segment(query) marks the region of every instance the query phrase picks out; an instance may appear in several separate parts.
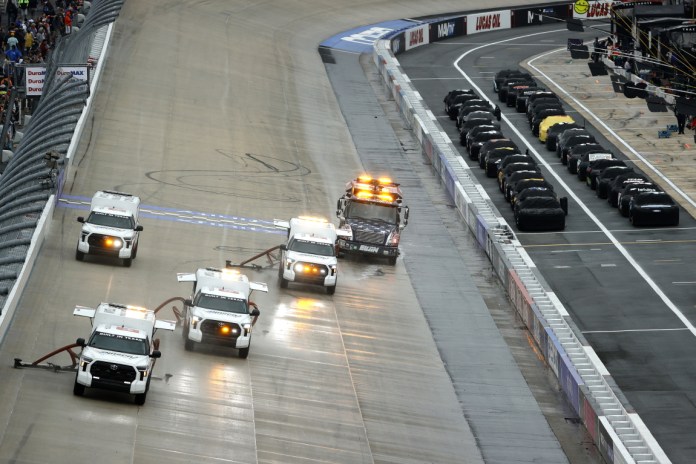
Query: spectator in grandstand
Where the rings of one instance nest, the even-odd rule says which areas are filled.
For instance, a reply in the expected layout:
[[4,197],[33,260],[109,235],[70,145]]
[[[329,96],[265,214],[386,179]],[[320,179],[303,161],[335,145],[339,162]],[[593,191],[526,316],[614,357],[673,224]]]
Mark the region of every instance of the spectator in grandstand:
[[5,45],[5,51],[17,46],[19,42],[17,38],[14,30],[11,30],[8,37],[7,37]]
[[66,35],[71,33],[72,31],[72,17],[73,13],[71,8],[68,8],[65,13],[64,16],[63,21],[64,19],[65,33]]
[[51,16],[55,15],[55,10],[53,5],[50,0],[44,0],[43,3],[42,11],[45,16],[51,17]]
[[43,61],[45,61],[47,58],[49,51],[49,47],[47,39],[44,38],[40,43],[39,46],[39,52]]
[[15,64],[19,63],[23,56],[21,51],[15,46],[13,46],[15,45],[11,46],[9,50],[5,52],[5,56],[10,62]]
[[6,12],[8,16],[8,24],[8,29],[12,23],[13,25],[17,19],[19,11],[19,7],[17,1],[17,0],[8,0],[6,4]]
[[38,4],[38,0],[29,0],[29,15],[31,19],[36,19],[36,12]]

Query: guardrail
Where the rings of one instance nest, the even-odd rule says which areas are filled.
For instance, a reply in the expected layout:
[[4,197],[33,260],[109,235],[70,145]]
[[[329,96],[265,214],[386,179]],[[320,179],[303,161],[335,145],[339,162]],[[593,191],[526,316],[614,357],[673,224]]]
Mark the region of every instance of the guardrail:
[[[637,413],[625,406],[615,392],[619,389],[593,349],[580,333],[563,305],[545,281],[507,223],[499,213],[446,134],[400,67],[395,54],[443,38],[534,24],[532,7],[522,9],[498,10],[429,21],[390,33],[387,39],[375,42],[373,57],[388,95],[394,99],[404,120],[409,126],[420,143],[423,154],[429,159],[468,227],[488,256],[499,278],[507,290],[513,305],[522,318],[558,380],[568,400],[593,439],[603,457],[610,463],[671,463]],[[547,6],[572,15],[572,5],[559,4]]]
[[[111,36],[112,23],[117,17],[124,0],[94,0],[80,29],[60,39],[47,64],[42,96],[32,115],[27,117],[23,135],[14,152],[2,154],[11,157],[0,179],[0,309],[0,341],[4,338],[50,224],[50,218],[65,181],[69,176],[74,153],[77,148],[85,122],[91,110],[91,93],[97,86],[104,64],[102,58]],[[88,81],[77,79],[70,73],[61,72],[61,68],[74,64],[88,65]]]

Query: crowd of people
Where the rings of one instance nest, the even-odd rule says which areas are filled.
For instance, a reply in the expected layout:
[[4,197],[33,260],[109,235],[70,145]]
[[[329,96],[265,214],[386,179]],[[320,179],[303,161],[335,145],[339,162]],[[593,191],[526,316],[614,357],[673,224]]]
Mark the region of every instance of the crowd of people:
[[51,49],[59,37],[72,33],[73,24],[77,22],[77,14],[82,4],[82,0],[5,0],[5,10],[0,12],[0,47],[2,51],[2,67],[0,74],[0,124],[7,120],[5,116],[8,111],[12,115],[6,139],[2,142],[2,148],[10,148],[15,125],[19,118],[18,103],[15,101],[11,108],[7,108],[11,90],[21,78],[23,68],[17,65],[43,63],[47,61]]

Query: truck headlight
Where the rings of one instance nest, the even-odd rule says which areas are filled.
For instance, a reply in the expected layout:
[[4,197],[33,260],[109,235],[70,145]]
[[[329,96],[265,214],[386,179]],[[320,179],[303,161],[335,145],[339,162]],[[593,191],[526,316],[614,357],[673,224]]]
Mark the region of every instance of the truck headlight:
[[286,258],[286,269],[289,270],[290,270],[293,264],[294,262],[295,264],[295,260],[290,258]]
[[399,230],[395,230],[390,233],[390,234],[387,239],[387,244],[393,246],[398,246],[400,239],[400,233],[397,231]]
[[337,267],[338,266],[334,264],[329,266],[330,270],[330,275],[332,276],[336,275]]
[[80,368],[84,371],[86,371],[87,367],[87,366],[94,360],[88,357],[82,357],[80,360]]
[[245,323],[244,325],[243,323],[244,335],[245,337],[249,335],[251,332],[252,328],[252,324],[250,323]]
[[145,366],[138,366],[137,369],[139,371],[140,375],[140,380],[144,380],[148,375],[148,367],[147,365]]
[[193,316],[192,319],[192,328],[195,330],[198,324],[202,319],[202,318],[197,316]]
[[110,248],[120,249],[121,248],[123,244],[121,240],[117,238],[107,237],[104,241],[105,245]]

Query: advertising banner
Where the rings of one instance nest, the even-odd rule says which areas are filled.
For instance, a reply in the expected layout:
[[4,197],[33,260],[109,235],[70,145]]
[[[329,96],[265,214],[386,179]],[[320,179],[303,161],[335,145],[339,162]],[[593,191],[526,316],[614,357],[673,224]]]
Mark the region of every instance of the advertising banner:
[[468,15],[466,17],[466,33],[470,35],[475,33],[486,32],[494,30],[507,29],[511,27],[511,10],[501,10],[499,11]]
[[32,97],[41,96],[45,79],[46,67],[42,63],[41,65],[27,65],[25,69],[25,88],[27,97]]
[[458,36],[466,35],[466,30],[463,16],[447,20],[430,23],[429,28],[429,34],[430,42],[434,42]]
[[605,19],[611,17],[611,9],[614,2],[611,0],[576,0],[573,5],[573,18],[580,19]]
[[578,386],[583,383],[572,362],[565,354],[561,354],[560,365],[559,363],[560,371],[559,381],[562,389],[565,393],[575,412],[580,414],[580,410]]
[[401,53],[405,50],[405,33],[402,32],[394,36],[391,40],[391,48],[393,55],[397,55]]
[[557,378],[559,378],[559,365],[560,359],[559,350],[562,352],[559,347],[560,347],[560,343],[556,337],[553,333],[552,329],[546,328],[547,335],[548,339],[547,350],[545,354],[549,365],[553,371]]
[[564,20],[568,18],[570,9],[569,9],[568,5],[555,5],[546,7],[518,9],[512,10],[511,17],[512,27],[518,27],[533,26],[552,23],[558,23],[558,19]]
[[429,25],[426,24],[416,28],[406,31],[405,34],[406,39],[405,50],[409,50],[419,46],[424,45],[429,43]]
[[[25,71],[25,88],[27,97],[37,97],[42,95],[45,78],[46,68],[44,64],[39,65],[27,65]],[[77,79],[87,83],[89,79],[89,65],[74,65],[72,66],[63,66],[59,67],[56,73],[56,78],[60,78],[69,74]],[[80,86],[74,91],[84,91],[85,89]]]

